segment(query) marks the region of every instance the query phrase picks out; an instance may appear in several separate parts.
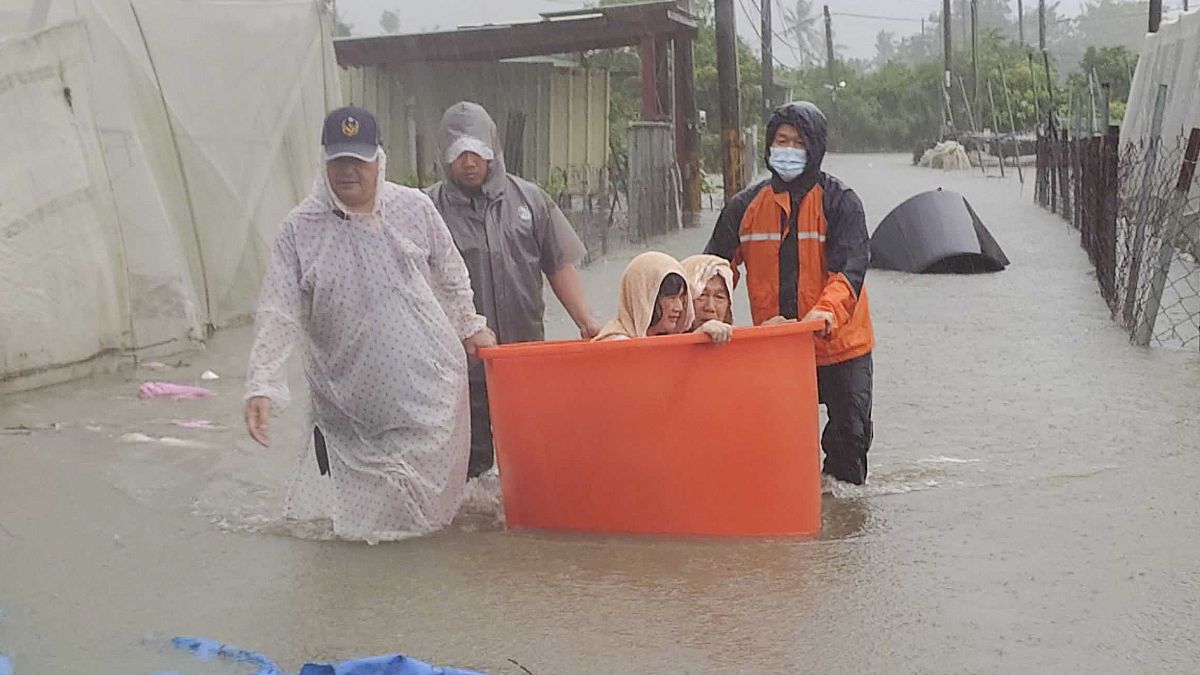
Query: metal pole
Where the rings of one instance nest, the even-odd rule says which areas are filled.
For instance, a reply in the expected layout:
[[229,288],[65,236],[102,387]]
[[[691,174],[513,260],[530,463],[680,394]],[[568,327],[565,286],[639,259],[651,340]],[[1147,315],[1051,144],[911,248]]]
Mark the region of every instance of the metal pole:
[[1033,92],[1033,101],[1035,109],[1035,133],[1037,132],[1037,128],[1042,122],[1042,115],[1040,105],[1039,95],[1034,64],[1034,57],[1031,50],[1028,54],[1028,60],[1029,70],[1031,74],[1031,85]]
[[761,0],[761,68],[763,119],[768,120],[774,106],[773,102],[774,88],[772,42],[773,31],[772,24],[772,8],[773,0]]
[[1152,200],[1153,184],[1156,177],[1158,152],[1161,145],[1162,126],[1168,89],[1168,85],[1160,84],[1157,92],[1151,124],[1150,136],[1139,193],[1140,198],[1136,214],[1137,219],[1133,245],[1129,254],[1130,260],[1123,314],[1126,327],[1134,327],[1134,313],[1141,273],[1141,264],[1144,253],[1147,223]]
[[1097,124],[1096,75],[1094,67],[1089,74],[1089,102],[1090,106],[1088,124],[1089,137],[1095,136]]
[[[975,119],[972,107],[970,103],[963,79],[960,75],[958,79],[966,107],[968,118],[969,116],[972,132],[978,137],[978,128]],[[983,161],[982,152],[976,147],[979,160],[980,168],[982,173],[987,174],[986,168]]]
[[721,139],[724,192],[727,201],[744,187],[743,175],[744,171],[743,146],[741,133],[740,103],[736,51],[736,18],[734,10],[734,0],[715,0],[714,5],[718,70],[718,89],[722,131]]
[[1005,177],[1005,169],[1004,162],[1005,158],[1001,136],[1000,129],[999,115],[996,109],[991,80],[989,79],[987,83],[988,94],[995,128],[994,135],[997,140],[997,149],[999,153],[1000,167],[1001,178]]
[[1168,203],[1165,226],[1161,236],[1160,247],[1140,323],[1134,337],[1134,343],[1143,346],[1148,346],[1154,334],[1154,328],[1161,305],[1162,296],[1175,252],[1175,240],[1185,221],[1185,210],[1198,159],[1200,155],[1200,129],[1194,127],[1190,133],[1178,179]]
[[1106,130],[1110,127],[1111,83],[1103,83],[1101,86],[1102,99],[1101,122],[1101,129]]
[[980,111],[982,117],[981,104],[981,100],[982,94],[978,63],[979,53],[978,14],[978,5],[977,0],[970,0],[971,42],[972,66],[973,90],[973,102],[976,109]]
[[1014,156],[1020,183],[1023,185],[1023,172],[1020,159],[1021,154],[1019,144],[1016,137],[1016,133],[1015,119],[1005,73],[1003,67],[999,67],[1006,101],[1006,105],[1010,120],[1010,129],[1012,134],[1014,146]]
[[[951,0],[943,0],[942,24],[943,32],[944,75],[942,84],[944,101],[949,105],[949,94],[951,86],[952,58]],[[953,117],[951,112],[950,117],[950,127],[953,128]]]

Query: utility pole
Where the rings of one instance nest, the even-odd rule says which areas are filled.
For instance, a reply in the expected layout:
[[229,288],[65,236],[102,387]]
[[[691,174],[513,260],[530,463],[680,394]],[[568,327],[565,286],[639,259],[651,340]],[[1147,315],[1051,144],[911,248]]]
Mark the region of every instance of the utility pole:
[[976,110],[980,111],[981,121],[982,123],[981,88],[981,83],[979,75],[978,55],[979,51],[978,20],[978,4],[977,0],[970,0],[971,42],[972,65],[973,97],[973,102]]
[[[673,38],[673,72],[675,83],[674,111],[673,116],[675,125],[677,161],[681,169],[682,199],[685,226],[696,226],[696,214],[701,210],[702,186],[700,139],[695,92],[693,42],[690,37],[679,35]],[[691,12],[691,2],[680,1],[680,9]]]
[[1149,24],[1148,28],[1150,33],[1157,33],[1160,27],[1162,18],[1162,0],[1149,0]]
[[[838,89],[837,78],[835,70],[834,51],[832,32],[832,26],[830,10],[828,5],[824,5],[823,9],[825,25],[825,29],[828,73],[831,90],[831,111],[832,115],[831,119],[836,120],[837,116],[837,93]],[[831,139],[836,138],[832,132],[836,123],[831,123],[830,126],[831,133],[829,135]]]
[[1023,47],[1025,44],[1024,21],[1023,4],[1023,0],[1017,0],[1018,16],[1018,32],[1019,44]]
[[960,17],[962,25],[962,39],[964,45],[969,40],[969,27],[968,20],[969,16],[968,7],[968,0],[959,0],[960,12]]
[[834,62],[834,48],[832,40],[832,27],[830,10],[828,5],[824,5],[823,11],[824,15],[826,45],[827,57],[827,66],[830,84],[834,86],[834,92],[836,92],[836,78]]
[[942,17],[944,70],[945,74],[944,88],[948,89],[950,86],[950,73],[952,69],[952,36],[951,23],[952,19],[951,8],[951,0],[943,0]]
[[773,33],[772,24],[772,0],[761,0],[761,65],[762,71],[761,78],[763,113],[763,120],[768,119],[773,109],[774,83],[773,70],[772,37]]
[[733,0],[715,0],[714,6],[718,70],[718,87],[721,128],[722,167],[725,199],[730,199],[744,187],[744,162],[741,129],[738,74],[736,52],[736,19]]
[[1038,47],[1040,52],[1045,52],[1046,48],[1046,40],[1045,36],[1046,30],[1046,12],[1045,0],[1039,0],[1039,29],[1038,34],[1039,38]]

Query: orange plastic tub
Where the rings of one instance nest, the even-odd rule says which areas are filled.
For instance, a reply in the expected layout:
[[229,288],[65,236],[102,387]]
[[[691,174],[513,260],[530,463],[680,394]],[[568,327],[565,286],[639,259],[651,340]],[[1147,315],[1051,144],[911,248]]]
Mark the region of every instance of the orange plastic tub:
[[705,335],[682,335],[597,343],[553,342],[510,345],[481,351],[485,360],[496,452],[508,526],[512,527],[619,533],[738,536],[814,535],[821,527],[817,388],[813,336],[819,322],[737,329],[731,343],[713,346]]

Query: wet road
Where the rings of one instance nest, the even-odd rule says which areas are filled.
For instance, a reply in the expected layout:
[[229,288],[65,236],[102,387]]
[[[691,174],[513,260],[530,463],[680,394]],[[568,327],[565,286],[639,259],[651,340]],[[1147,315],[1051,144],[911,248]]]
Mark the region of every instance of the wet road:
[[[872,226],[908,195],[941,185],[966,195],[1014,264],[1003,273],[971,277],[868,274],[877,331],[875,427],[871,482],[864,488],[839,487],[825,499],[825,534],[817,541],[674,540],[505,532],[474,521],[428,538],[377,547],[276,535],[273,523],[298,447],[303,405],[277,422],[275,447],[262,451],[240,433],[240,382],[249,333],[229,330],[169,373],[128,372],[0,399],[0,426],[62,424],[0,439],[0,653],[13,655],[17,673],[242,672],[183,660],[164,643],[173,635],[202,635],[264,652],[292,670],[303,662],[398,651],[433,662],[501,673],[533,673],[832,672],[865,673],[1192,673],[1200,656],[1200,354],[1134,348],[1109,318],[1076,233],[1034,206],[1016,182],[913,168],[899,155],[831,156],[827,167],[862,194]],[[222,374],[216,399],[191,403],[137,401],[136,385],[151,376],[189,382],[207,368]],[[611,314],[625,254],[588,269],[587,289],[599,314]],[[680,256],[700,250],[708,233],[692,229],[655,245]],[[226,430],[192,431],[170,426],[172,418],[216,420]],[[183,443],[123,442],[129,432],[175,437]],[[551,336],[571,337],[564,313],[550,311]],[[734,313],[748,317],[743,295]]]

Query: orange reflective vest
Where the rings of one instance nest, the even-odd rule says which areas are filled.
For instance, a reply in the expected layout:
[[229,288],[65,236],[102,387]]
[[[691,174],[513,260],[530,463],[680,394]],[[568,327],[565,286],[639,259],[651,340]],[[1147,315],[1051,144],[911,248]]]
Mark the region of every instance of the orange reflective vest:
[[[798,248],[796,303],[799,318],[814,309],[830,312],[836,319],[830,340],[818,339],[816,345],[817,364],[821,366],[840,363],[870,352],[874,346],[874,337],[865,285],[857,293],[846,275],[839,271],[830,272],[827,251],[830,230],[825,213],[825,190],[819,182],[800,200],[795,244]],[[780,313],[781,248],[787,237],[784,224],[791,222],[791,198],[788,192],[774,192],[769,182],[761,187],[747,206],[740,220],[737,247],[733,257],[734,270],[745,264],[746,282],[754,324],[758,325]]]

